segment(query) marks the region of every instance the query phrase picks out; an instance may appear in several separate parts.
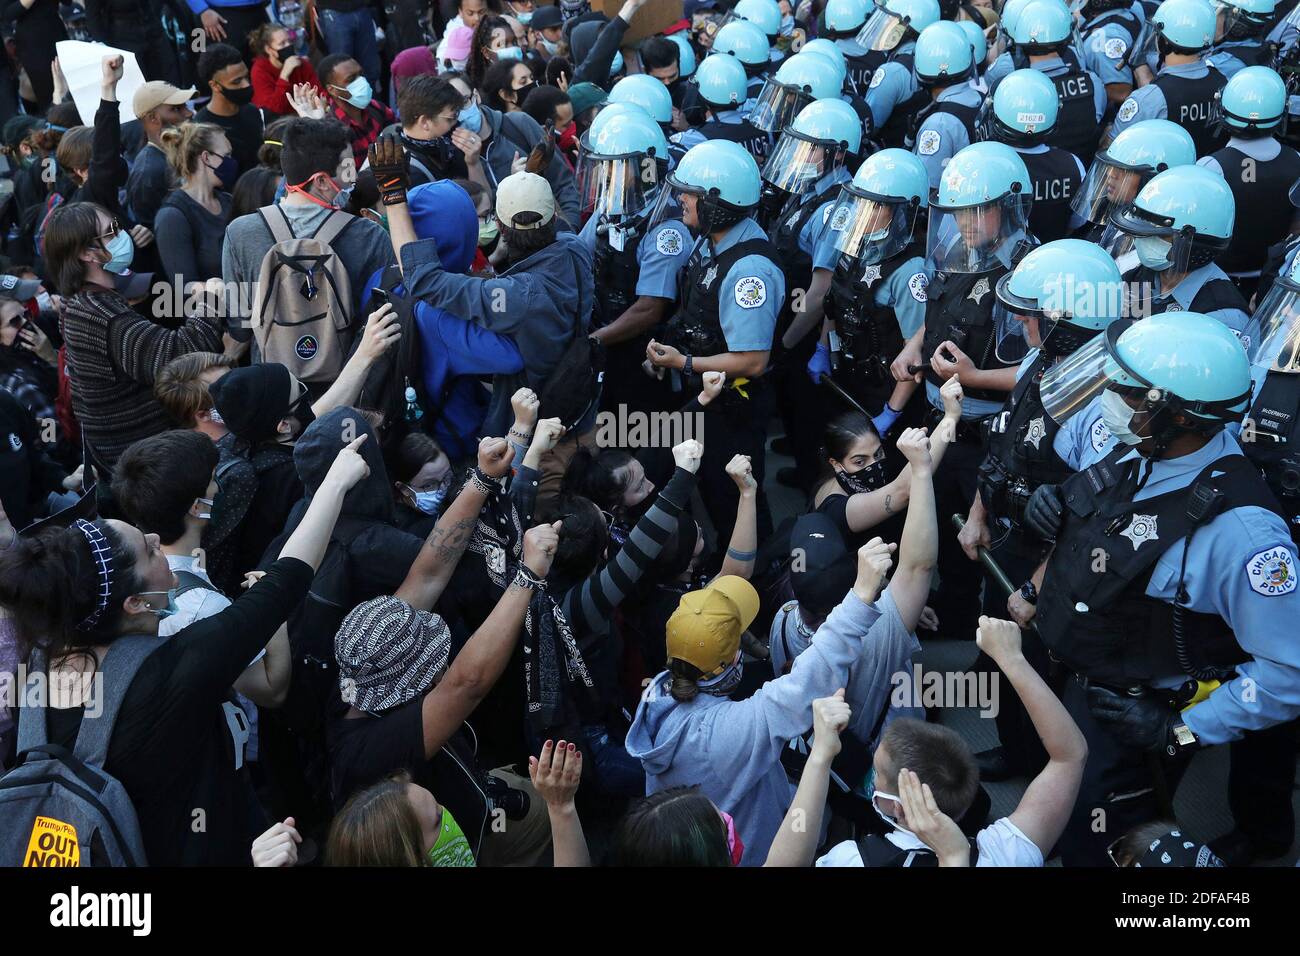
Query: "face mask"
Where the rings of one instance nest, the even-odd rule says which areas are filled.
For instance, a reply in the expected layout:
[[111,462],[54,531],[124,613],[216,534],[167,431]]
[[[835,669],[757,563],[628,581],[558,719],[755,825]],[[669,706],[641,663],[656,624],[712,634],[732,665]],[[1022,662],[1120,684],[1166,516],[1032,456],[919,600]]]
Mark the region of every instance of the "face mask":
[[487,222],[480,222],[478,241],[478,245],[484,246],[492,242],[498,237],[499,229],[496,221],[494,219]]
[[727,696],[740,682],[743,671],[743,658],[738,659],[719,675],[709,680],[698,681],[699,690],[713,696]]
[[167,605],[162,609],[150,607],[147,609],[156,615],[160,621],[177,613],[178,609],[175,601],[176,589],[170,589],[166,591],[161,591],[141,592],[137,597],[144,597],[149,595],[164,594],[167,596]]
[[467,839],[460,826],[447,808],[443,806],[438,837],[434,845],[428,852],[429,865],[436,867],[472,867],[477,865]]
[[294,47],[291,45],[287,45],[277,49],[274,52],[276,59],[282,64],[293,55]]
[[234,89],[229,89],[223,86],[218,86],[223,95],[228,101],[237,106],[243,106],[251,103],[254,91],[251,85]]
[[533,11],[518,13],[514,13],[515,18],[522,24],[525,26],[529,25],[533,17]]
[[779,30],[779,35],[784,36],[789,36],[793,34],[795,20],[793,15],[782,16],[781,24]]
[[1171,241],[1158,237],[1139,237],[1134,240],[1134,249],[1142,265],[1154,271],[1162,271],[1171,268],[1173,264],[1168,258],[1172,245]]
[[909,834],[913,832],[899,824],[897,820],[883,812],[876,803],[876,797],[893,801],[901,805],[901,800],[897,796],[876,790],[874,786],[875,770],[873,765],[868,774],[866,782],[866,793],[871,806],[878,817],[892,828],[900,832]]
[[841,488],[848,494],[855,494],[873,491],[883,486],[885,477],[884,470],[884,461],[871,463],[857,472],[852,473],[842,470],[836,472],[836,478]]
[[[210,509],[214,506],[214,499],[204,498],[198,498],[197,500],[203,503]],[[195,517],[206,520],[210,520],[212,516],[211,509],[206,513],[198,513]]]
[[533,89],[537,88],[539,84],[534,81],[514,90],[513,93],[516,105],[522,105],[528,95]]
[[446,494],[446,487],[427,491],[412,491],[417,509],[423,513],[430,515],[437,514],[440,505]]
[[134,245],[128,233],[124,230],[120,230],[114,238],[104,245],[105,250],[110,254],[110,259],[102,265],[105,271],[116,274],[123,274],[129,269],[133,261],[134,251]]
[[542,37],[541,40],[543,46],[547,53],[551,55],[558,53],[559,48],[559,44]]
[[238,178],[239,172],[238,159],[232,154],[222,158],[217,166],[207,166],[215,174],[222,187],[228,189],[233,186]]
[[373,90],[368,80],[363,76],[359,76],[346,86],[348,93],[348,102],[357,109],[365,109],[371,103],[373,96]]
[[501,48],[494,51],[496,56],[497,61],[506,60],[522,60],[522,50],[517,46],[510,46],[512,47]]
[[459,125],[464,126],[470,133],[478,133],[482,125],[482,114],[478,104],[470,103],[460,111],[457,118]]
[[1137,446],[1142,440],[1130,427],[1135,410],[1127,404],[1119,394],[1108,388],[1102,395],[1101,404],[1102,420],[1116,440],[1122,444],[1130,446]]
[[744,853],[744,845],[736,830],[733,817],[724,811],[719,811],[727,829],[727,844],[731,859],[731,864],[734,868],[739,866]]
[[40,292],[36,297],[37,306],[41,310],[50,310],[54,307],[50,294],[46,292]]

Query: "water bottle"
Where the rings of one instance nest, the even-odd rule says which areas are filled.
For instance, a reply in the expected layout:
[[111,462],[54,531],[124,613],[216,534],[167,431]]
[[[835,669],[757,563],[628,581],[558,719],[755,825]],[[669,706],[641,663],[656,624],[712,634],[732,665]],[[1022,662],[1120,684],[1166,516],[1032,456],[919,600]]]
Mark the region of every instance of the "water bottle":
[[412,386],[407,385],[404,393],[406,405],[405,414],[405,420],[408,422],[415,422],[422,418],[424,414],[418,403],[416,391]]

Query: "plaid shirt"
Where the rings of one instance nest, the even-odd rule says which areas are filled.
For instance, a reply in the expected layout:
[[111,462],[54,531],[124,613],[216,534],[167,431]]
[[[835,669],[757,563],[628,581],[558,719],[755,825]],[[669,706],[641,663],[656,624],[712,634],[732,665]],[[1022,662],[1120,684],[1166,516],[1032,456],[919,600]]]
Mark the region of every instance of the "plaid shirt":
[[359,123],[346,114],[341,106],[335,106],[334,117],[345,124],[351,133],[353,152],[358,169],[365,163],[369,147],[374,143],[383,129],[397,121],[395,115],[391,109],[377,100],[373,100],[364,112],[362,119]]

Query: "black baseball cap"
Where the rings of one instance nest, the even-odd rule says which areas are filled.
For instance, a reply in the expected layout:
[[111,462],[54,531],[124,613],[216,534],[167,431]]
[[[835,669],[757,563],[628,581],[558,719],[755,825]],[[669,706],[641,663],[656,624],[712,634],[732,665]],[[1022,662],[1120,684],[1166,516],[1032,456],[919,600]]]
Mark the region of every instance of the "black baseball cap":
[[790,541],[791,559],[790,578],[795,597],[803,607],[819,616],[827,614],[844,599],[856,580],[856,562],[846,545],[840,527],[826,514],[814,512],[799,517],[792,530]]
[[563,22],[563,14],[558,6],[543,6],[535,10],[531,19],[527,25],[529,29],[538,30],[562,26]]

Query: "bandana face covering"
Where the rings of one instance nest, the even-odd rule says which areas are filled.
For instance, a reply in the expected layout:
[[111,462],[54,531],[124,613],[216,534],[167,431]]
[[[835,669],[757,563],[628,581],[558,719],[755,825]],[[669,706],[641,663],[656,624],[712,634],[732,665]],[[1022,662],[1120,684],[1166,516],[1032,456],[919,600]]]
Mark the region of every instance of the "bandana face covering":
[[726,697],[739,684],[743,671],[743,659],[738,659],[719,675],[708,680],[702,680],[698,682],[698,689],[702,692],[715,696]]
[[744,850],[744,845],[736,830],[733,817],[724,811],[719,811],[727,829],[727,843],[729,852],[731,856],[731,865],[736,868],[740,865]]
[[460,826],[447,808],[442,806],[438,838],[428,853],[429,865],[436,867],[475,867],[476,862],[467,839]]
[[870,464],[856,472],[850,472],[843,470],[836,471],[836,479],[842,489],[849,495],[873,491],[883,486],[885,482],[884,461]]

